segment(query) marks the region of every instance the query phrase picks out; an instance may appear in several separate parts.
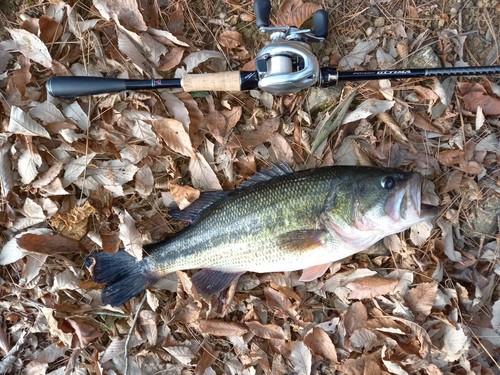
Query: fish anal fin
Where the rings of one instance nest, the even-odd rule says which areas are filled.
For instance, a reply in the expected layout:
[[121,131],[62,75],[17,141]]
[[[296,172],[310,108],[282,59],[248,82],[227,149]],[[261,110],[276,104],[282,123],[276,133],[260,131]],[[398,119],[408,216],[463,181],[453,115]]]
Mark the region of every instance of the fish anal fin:
[[280,235],[278,239],[278,244],[282,249],[287,250],[294,252],[298,251],[302,252],[310,250],[316,249],[325,245],[325,237],[327,233],[326,230],[312,229],[310,230],[299,230],[293,231]]
[[209,269],[202,269],[193,275],[192,280],[199,294],[203,297],[211,296],[220,292],[228,288],[231,284],[234,281],[241,276],[244,272],[237,271],[233,272]]
[[309,267],[303,270],[302,274],[299,280],[300,281],[308,282],[320,277],[321,276],[327,271],[333,262],[329,262],[329,263],[317,265],[315,266]]

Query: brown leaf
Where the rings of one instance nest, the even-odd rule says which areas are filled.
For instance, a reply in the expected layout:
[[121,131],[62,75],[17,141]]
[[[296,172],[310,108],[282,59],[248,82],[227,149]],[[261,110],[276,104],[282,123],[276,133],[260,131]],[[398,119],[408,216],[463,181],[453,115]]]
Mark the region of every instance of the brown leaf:
[[237,31],[225,30],[219,36],[219,43],[224,47],[228,49],[234,49],[242,45],[243,43],[243,39],[241,34]]
[[282,135],[276,132],[271,135],[269,140],[270,142],[277,161],[283,162],[289,165],[293,165],[294,161],[293,155],[293,151],[290,145],[286,139]]
[[29,59],[22,55],[19,55],[18,60],[19,66],[20,64],[20,69],[14,70],[10,75],[7,88],[8,95],[13,95],[16,89],[22,97],[25,97],[26,91],[26,86],[30,83],[32,76],[30,72],[31,63]]
[[394,290],[398,283],[398,279],[386,279],[381,277],[375,276],[371,276],[359,279],[350,282],[346,284],[346,287],[351,290],[348,299],[359,299],[372,298],[377,296],[384,295],[390,293]]
[[283,330],[280,326],[273,324],[268,324],[264,325],[257,321],[250,321],[245,323],[249,329],[254,335],[267,339],[276,339],[285,340],[286,338],[285,332]]
[[440,130],[424,117],[420,114],[412,111],[412,112],[414,119],[413,125],[423,130],[434,132],[441,134],[441,130]]
[[465,155],[464,151],[460,150],[446,150],[444,151],[440,151],[436,156],[438,160],[440,163],[450,167],[463,162],[465,161]]
[[182,60],[184,52],[184,48],[178,47],[174,47],[161,59],[160,64],[161,64],[158,69],[160,71],[167,71],[172,69],[178,66]]
[[364,327],[368,317],[367,309],[362,302],[358,301],[350,305],[345,315],[344,324],[347,333],[352,334],[355,330],[359,328]]
[[95,213],[96,209],[86,201],[83,206],[76,206],[66,213],[62,214],[57,214],[52,217],[50,223],[53,228],[65,236],[79,241],[87,232],[87,226],[89,217]]
[[187,185],[179,185],[168,182],[168,188],[174,199],[177,204],[181,210],[187,207],[191,203],[199,198],[200,194],[199,190]]
[[86,248],[78,241],[58,234],[53,233],[41,234],[27,233],[17,238],[17,242],[18,246],[27,251],[46,255],[67,254],[83,253],[87,252]]
[[303,3],[302,0],[285,0],[280,7],[276,15],[277,19],[277,26],[294,26],[298,28],[307,20],[318,10],[322,9],[321,5],[309,2],[307,3]]
[[413,288],[406,293],[405,299],[409,306],[412,311],[417,315],[417,319],[421,321],[430,314],[432,308],[435,302],[437,293],[438,283],[434,281],[429,283],[422,283]]
[[184,156],[193,157],[194,153],[190,138],[183,125],[180,121],[169,118],[164,118],[159,120],[153,120],[152,124],[155,130],[165,142],[169,148]]
[[318,327],[314,327],[312,331],[304,338],[304,342],[314,354],[318,355],[333,362],[337,362],[337,356],[334,344],[326,332],[322,329]]
[[53,43],[59,40],[64,30],[64,28],[55,20],[51,17],[43,15],[39,19],[40,39],[47,44]]
[[206,333],[211,334],[217,336],[241,336],[249,331],[243,324],[234,322],[227,322],[222,320],[214,319],[208,319],[199,321],[199,326],[201,333]]
[[474,113],[477,111],[479,105],[482,109],[484,115],[489,116],[493,116],[500,115],[500,98],[488,95],[484,93],[475,91],[467,94],[463,97],[464,104],[466,109]]
[[264,292],[268,306],[272,310],[279,311],[286,316],[290,317],[296,322],[300,324],[301,322],[297,312],[293,307],[288,297],[287,298],[284,294],[269,287],[264,288]]
[[276,118],[269,119],[258,125],[256,129],[243,132],[238,135],[234,135],[230,138],[230,142],[238,146],[248,149],[250,149],[266,141],[270,138],[272,134],[278,130],[280,123],[279,117],[274,117]]
[[74,336],[72,348],[84,348],[101,336],[102,334],[99,330],[83,318],[75,317],[66,319],[66,322],[73,328],[77,339],[75,343],[75,338]]
[[203,351],[203,353],[199,361],[198,362],[194,371],[196,375],[203,375],[209,366],[211,366],[217,359],[220,352],[220,351],[213,349],[208,343],[204,343],[202,347]]

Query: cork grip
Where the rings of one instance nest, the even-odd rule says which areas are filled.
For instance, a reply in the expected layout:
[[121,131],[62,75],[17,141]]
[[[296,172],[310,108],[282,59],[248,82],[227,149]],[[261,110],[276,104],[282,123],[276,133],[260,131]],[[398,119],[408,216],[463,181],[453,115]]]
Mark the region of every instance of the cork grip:
[[241,91],[240,78],[240,71],[236,71],[232,72],[213,73],[199,74],[185,74],[181,80],[181,85],[184,91],[188,92],[197,91]]

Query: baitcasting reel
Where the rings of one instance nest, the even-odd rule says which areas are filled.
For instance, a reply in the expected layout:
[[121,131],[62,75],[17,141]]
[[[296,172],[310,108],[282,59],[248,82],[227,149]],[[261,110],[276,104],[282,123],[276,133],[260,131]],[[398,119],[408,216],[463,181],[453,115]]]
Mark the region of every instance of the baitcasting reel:
[[271,5],[269,0],[256,0],[254,4],[257,25],[261,33],[270,33],[271,42],[260,51],[256,58],[256,67],[259,80],[258,86],[261,90],[277,95],[282,95],[296,92],[316,84],[320,77],[320,71],[318,59],[312,52],[309,42],[324,42],[328,32],[328,13],[324,10],[317,10],[312,17],[313,25],[313,30],[294,27],[275,27],[269,26],[269,20]]

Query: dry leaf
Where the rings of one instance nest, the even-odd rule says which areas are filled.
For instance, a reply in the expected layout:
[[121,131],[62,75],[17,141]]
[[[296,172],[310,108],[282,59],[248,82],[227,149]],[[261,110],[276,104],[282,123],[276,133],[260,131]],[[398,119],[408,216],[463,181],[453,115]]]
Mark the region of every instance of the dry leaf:
[[27,58],[40,64],[46,68],[52,68],[52,58],[46,46],[38,37],[31,33],[25,30],[19,29],[13,29],[5,28],[10,34],[17,46],[17,49]]
[[77,180],[80,175],[85,171],[88,165],[97,154],[92,152],[81,157],[77,159],[73,160],[66,164],[64,169],[65,171],[63,179],[63,186],[66,187]]
[[422,283],[413,288],[406,293],[405,299],[411,309],[420,321],[431,313],[431,310],[436,300],[436,295],[438,286],[438,282],[432,282],[430,283]]
[[201,319],[199,322],[199,328],[201,333],[205,333],[217,336],[241,336],[249,331],[243,324],[232,322],[227,322],[222,320],[212,319]]
[[16,236],[17,244],[20,248],[26,251],[45,255],[68,254],[84,253],[87,252],[86,248],[78,241],[52,232],[52,231],[45,233],[41,233],[29,231]]
[[379,41],[370,40],[372,41],[362,41],[358,42],[354,49],[340,60],[338,64],[339,68],[345,70],[354,68],[363,64],[367,55],[377,47]]
[[51,224],[54,229],[67,237],[75,240],[79,240],[86,235],[87,231],[88,220],[90,216],[96,214],[96,210],[90,203],[86,202],[81,206],[75,206],[69,211],[63,214],[56,214],[51,219]]
[[274,339],[285,340],[286,338],[285,332],[283,330],[280,326],[273,324],[268,324],[264,325],[257,321],[250,321],[245,323],[251,332],[257,336],[261,337],[265,339]]
[[[136,229],[135,221],[125,209],[124,211],[118,212],[118,216],[120,220],[119,231],[119,237],[123,244],[126,251],[139,260],[142,259],[142,249],[143,245],[142,236],[140,232]],[[118,211],[117,209],[114,210]]]
[[300,28],[305,21],[312,17],[313,14],[318,10],[322,9],[321,5],[309,2],[304,4],[302,0],[285,0],[281,5],[276,15],[277,20],[276,22],[276,26],[294,26]]
[[346,124],[350,122],[359,121],[357,120],[368,118],[369,116],[379,114],[385,112],[393,107],[395,102],[393,101],[373,99],[368,99],[360,104],[355,110],[347,114],[343,120],[341,124]]
[[267,120],[257,126],[256,130],[246,131],[238,135],[231,135],[230,142],[236,145],[241,147],[250,149],[256,146],[261,144],[269,139],[274,132],[279,128],[280,122],[279,118],[274,118]]
[[375,276],[371,276],[359,279],[350,282],[345,285],[351,291],[348,298],[351,299],[357,299],[374,298],[374,297],[391,293],[395,288],[398,283],[398,280],[392,279],[386,279],[381,277]]
[[168,182],[168,188],[177,205],[178,205],[181,210],[187,207],[194,201],[198,199],[200,195],[200,190],[194,188],[190,186],[184,185],[179,185]]
[[295,345],[290,354],[290,363],[291,361],[293,371],[298,375],[311,375],[312,360],[312,356],[310,351],[307,347],[302,341],[298,341]]
[[219,36],[218,42],[224,47],[228,49],[234,49],[242,45],[243,45],[243,38],[241,34],[237,31],[225,30]]
[[138,7],[138,3],[134,0],[123,0],[118,2],[111,0],[93,0],[94,7],[98,10],[102,17],[109,21],[110,20],[120,21],[133,28],[142,31],[146,31],[147,27]]
[[318,355],[335,363],[337,362],[337,355],[334,344],[326,332],[322,329],[318,327],[314,327],[313,330],[308,333],[304,339],[304,342],[314,354]]
[[158,67],[158,71],[162,72],[170,70],[178,66],[182,60],[184,53],[184,48],[177,47],[173,47],[164,57],[160,62],[161,65]]
[[38,169],[42,163],[42,159],[40,155],[36,149],[31,142],[27,144],[27,147],[22,153],[18,160],[18,170],[21,177],[21,182],[24,184],[28,184],[33,181],[38,174]]
[[201,153],[196,152],[194,156],[190,159],[189,168],[191,175],[192,182],[194,187],[203,191],[209,191],[222,190],[222,187],[215,173]]
[[29,136],[39,136],[50,139],[49,133],[40,125],[36,122],[25,112],[20,108],[13,105],[11,109],[9,124],[7,130],[15,134],[21,134]]
[[168,147],[184,156],[190,157],[194,157],[194,153],[190,138],[183,125],[180,121],[168,118],[161,118],[163,119],[153,121],[152,124],[157,134],[164,140]]

